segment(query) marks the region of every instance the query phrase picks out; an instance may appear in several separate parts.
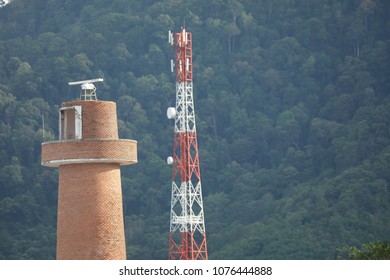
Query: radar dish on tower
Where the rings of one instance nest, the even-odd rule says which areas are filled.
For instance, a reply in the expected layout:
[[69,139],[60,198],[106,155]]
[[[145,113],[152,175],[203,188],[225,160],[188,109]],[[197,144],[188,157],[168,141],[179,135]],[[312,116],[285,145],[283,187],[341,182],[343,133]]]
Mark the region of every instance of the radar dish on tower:
[[96,88],[93,83],[98,82],[103,82],[103,79],[101,78],[96,78],[98,79],[85,80],[81,81],[69,82],[68,85],[81,85],[80,98],[80,100],[97,100],[96,92]]

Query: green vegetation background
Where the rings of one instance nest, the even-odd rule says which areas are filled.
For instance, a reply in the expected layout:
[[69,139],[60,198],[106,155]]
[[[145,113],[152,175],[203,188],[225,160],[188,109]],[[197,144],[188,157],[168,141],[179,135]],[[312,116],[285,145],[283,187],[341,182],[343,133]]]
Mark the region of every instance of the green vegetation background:
[[[78,89],[67,85],[68,81],[102,77],[106,82],[98,84],[98,99],[117,101],[120,137],[139,140],[139,164],[121,169],[128,259],[167,259],[171,168],[164,162],[173,150],[173,123],[166,118],[166,108],[175,104],[175,82],[170,70],[170,60],[174,54],[167,42],[167,30],[179,31],[184,18],[188,31],[193,32],[194,76],[194,92],[209,255],[211,259],[336,259],[337,248],[388,239],[390,232],[390,1],[382,0],[145,0],[16,0],[0,9],[0,259],[55,259],[57,190],[58,170],[40,166],[40,143],[58,137],[58,107],[61,102],[78,98]],[[41,126],[45,119],[44,134]]]

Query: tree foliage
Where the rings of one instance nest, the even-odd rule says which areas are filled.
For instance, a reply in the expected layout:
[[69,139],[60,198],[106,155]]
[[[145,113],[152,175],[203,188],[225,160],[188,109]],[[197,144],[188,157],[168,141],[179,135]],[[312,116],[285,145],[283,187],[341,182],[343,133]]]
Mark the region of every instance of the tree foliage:
[[356,246],[350,247],[344,247],[339,249],[340,254],[338,258],[343,258],[345,255],[348,259],[357,260],[390,260],[390,246],[388,241],[376,241],[366,244],[362,244],[362,249],[358,249]]
[[[390,2],[384,0],[328,1],[171,0],[161,1],[44,0],[40,1],[14,0],[0,9],[0,259],[50,259],[55,257],[55,239],[58,171],[40,166],[40,142],[58,138],[58,104],[78,98],[78,92],[66,85],[68,81],[102,77],[106,81],[98,86],[98,99],[117,101],[119,136],[138,140],[139,164],[121,170],[128,259],[165,259],[167,255],[171,170],[164,162],[173,149],[173,125],[165,116],[166,108],[175,105],[175,80],[169,69],[170,60],[174,55],[166,40],[167,29],[180,30],[184,20],[188,30],[193,33],[194,92],[207,234],[210,259],[333,259],[344,244],[356,246],[378,240],[387,240],[390,233],[389,213],[390,209],[390,78],[390,32]],[[354,249],[352,258],[363,256]]]

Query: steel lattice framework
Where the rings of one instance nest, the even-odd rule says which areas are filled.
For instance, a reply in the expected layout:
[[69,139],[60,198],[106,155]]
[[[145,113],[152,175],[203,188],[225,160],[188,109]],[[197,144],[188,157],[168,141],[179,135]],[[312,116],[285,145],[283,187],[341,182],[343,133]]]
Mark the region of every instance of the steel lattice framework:
[[176,56],[175,61],[171,63],[172,69],[176,74],[176,104],[175,108],[168,108],[168,118],[175,120],[174,133],[174,144],[173,157],[168,158],[168,163],[173,165],[172,174],[172,184],[169,251],[169,259],[196,260],[204,260],[208,258],[206,239],[200,171],[199,156],[197,140],[193,94],[192,65],[192,34],[183,28],[181,32],[173,33],[169,32],[169,41],[175,49]]

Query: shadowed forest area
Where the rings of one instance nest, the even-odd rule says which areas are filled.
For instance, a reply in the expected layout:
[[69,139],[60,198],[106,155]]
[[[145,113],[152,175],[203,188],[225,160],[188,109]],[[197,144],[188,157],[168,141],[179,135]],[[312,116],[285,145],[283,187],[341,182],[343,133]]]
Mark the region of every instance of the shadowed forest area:
[[185,19],[186,29],[193,34],[194,95],[209,259],[337,259],[337,248],[390,239],[390,0],[149,0],[15,0],[0,9],[0,259],[55,259],[58,172],[40,165],[41,141],[58,139],[58,109],[60,103],[78,98],[79,89],[67,86],[67,82],[95,78],[104,78],[104,83],[96,84],[98,99],[117,101],[119,136],[138,140],[139,164],[121,169],[128,259],[167,259],[168,251],[171,169],[164,161],[173,151],[173,123],[166,118],[166,109],[175,103],[175,79],[170,70],[170,60],[175,55],[168,43],[168,30],[179,31]]

